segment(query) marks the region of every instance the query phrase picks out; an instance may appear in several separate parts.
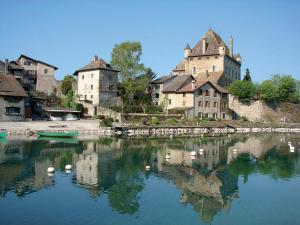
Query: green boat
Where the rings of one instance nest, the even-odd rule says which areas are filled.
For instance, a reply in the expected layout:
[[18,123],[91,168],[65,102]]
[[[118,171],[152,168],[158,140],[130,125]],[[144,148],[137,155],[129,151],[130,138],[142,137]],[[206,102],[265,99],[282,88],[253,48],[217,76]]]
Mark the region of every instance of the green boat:
[[0,131],[0,138],[6,138],[7,134],[7,132],[5,131]]
[[40,136],[38,137],[52,137],[69,138],[73,138],[78,136],[78,131],[52,131],[54,132],[48,131],[39,131],[36,133]]

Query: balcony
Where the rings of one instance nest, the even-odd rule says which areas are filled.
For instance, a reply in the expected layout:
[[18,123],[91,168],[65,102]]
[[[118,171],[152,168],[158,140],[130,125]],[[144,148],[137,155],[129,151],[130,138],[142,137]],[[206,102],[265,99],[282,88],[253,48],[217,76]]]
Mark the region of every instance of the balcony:
[[28,70],[25,72],[25,76],[26,75],[31,79],[36,79],[37,78],[37,74],[35,70]]

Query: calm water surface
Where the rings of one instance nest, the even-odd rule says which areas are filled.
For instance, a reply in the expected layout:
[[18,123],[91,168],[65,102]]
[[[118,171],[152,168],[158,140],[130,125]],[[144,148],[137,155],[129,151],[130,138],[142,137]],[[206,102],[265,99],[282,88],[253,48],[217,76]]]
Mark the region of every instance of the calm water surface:
[[[214,224],[242,225],[265,224],[300,224],[300,137],[295,135],[263,135],[254,136],[240,136],[205,138],[141,139],[111,139],[107,138],[90,141],[72,141],[64,142],[60,140],[12,141],[0,141],[0,225],[33,225],[37,224],[46,225],[90,225],[136,225],[173,225]],[[50,166],[54,166],[57,172],[52,176],[45,171]],[[66,173],[64,169],[66,164],[72,164],[72,172]],[[288,146],[289,140],[296,149],[293,153]],[[191,156],[191,151],[196,151],[197,155]],[[145,166],[151,166],[151,170],[146,170]]]

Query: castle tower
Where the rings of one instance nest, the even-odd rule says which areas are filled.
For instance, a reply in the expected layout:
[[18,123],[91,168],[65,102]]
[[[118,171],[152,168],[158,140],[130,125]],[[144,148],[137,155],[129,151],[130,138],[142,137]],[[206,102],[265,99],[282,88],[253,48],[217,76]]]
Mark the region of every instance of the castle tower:
[[191,53],[191,49],[189,45],[190,44],[187,44],[184,50],[184,57],[185,59],[189,57]]

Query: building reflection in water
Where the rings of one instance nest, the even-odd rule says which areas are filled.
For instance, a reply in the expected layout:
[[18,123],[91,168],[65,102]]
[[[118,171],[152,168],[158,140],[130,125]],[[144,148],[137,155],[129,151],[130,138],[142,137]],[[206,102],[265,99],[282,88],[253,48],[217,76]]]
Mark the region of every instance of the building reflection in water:
[[[93,198],[106,194],[111,207],[121,213],[133,214],[138,211],[139,207],[138,193],[142,192],[147,178],[152,174],[172,182],[181,192],[180,202],[185,205],[190,204],[199,215],[200,219],[206,223],[211,223],[215,215],[222,211],[227,211],[230,207],[233,200],[238,197],[238,182],[239,176],[251,173],[257,169],[263,169],[266,173],[267,163],[282,162],[289,163],[279,170],[281,175],[292,176],[295,172],[295,155],[288,154],[286,141],[290,141],[292,137],[274,135],[246,136],[240,136],[212,138],[187,138],[130,140],[104,138],[94,141],[84,141],[77,143],[65,143],[49,141],[9,141],[5,143],[0,143],[0,192],[3,197],[9,191],[15,192],[17,196],[21,197],[44,188],[53,187],[55,178],[47,175],[46,171],[49,166],[53,166],[59,171],[63,172],[66,164],[72,164],[73,170],[73,182],[75,186],[88,191]],[[145,171],[145,165],[151,165],[151,172]],[[191,156],[192,151],[197,152],[196,156]],[[281,172],[287,167],[289,171]],[[295,143],[296,149],[300,147]],[[253,164],[256,159],[257,163]]]

